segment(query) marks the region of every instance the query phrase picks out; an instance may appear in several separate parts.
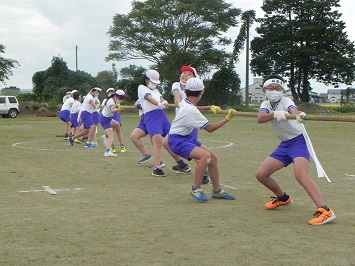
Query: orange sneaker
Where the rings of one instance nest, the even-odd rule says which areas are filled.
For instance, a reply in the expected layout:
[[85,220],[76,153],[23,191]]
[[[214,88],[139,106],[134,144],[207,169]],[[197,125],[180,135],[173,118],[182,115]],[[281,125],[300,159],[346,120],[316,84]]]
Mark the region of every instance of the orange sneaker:
[[291,202],[291,198],[290,195],[286,201],[281,201],[277,198],[279,197],[270,197],[274,199],[273,200],[269,202],[268,201],[265,205],[265,208],[270,209],[275,209],[279,207],[280,206],[289,204]]
[[319,225],[324,224],[336,218],[336,217],[334,213],[330,208],[329,211],[325,210],[326,209],[319,207],[321,208],[318,208],[316,213],[314,214],[314,218],[309,221],[309,224],[312,225]]

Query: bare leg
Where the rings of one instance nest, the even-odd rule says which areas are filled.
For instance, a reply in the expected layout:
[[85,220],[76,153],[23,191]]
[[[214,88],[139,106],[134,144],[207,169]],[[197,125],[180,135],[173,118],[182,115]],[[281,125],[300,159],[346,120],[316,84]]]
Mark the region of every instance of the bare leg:
[[284,192],[281,188],[278,183],[275,179],[271,177],[272,174],[278,170],[284,167],[284,163],[275,159],[271,157],[267,157],[265,160],[259,167],[255,174],[257,180],[270,190],[277,196],[281,196],[285,193]]
[[325,205],[325,203],[322,196],[319,188],[314,181],[310,178],[308,174],[309,162],[306,158],[302,157],[298,157],[294,159],[294,170],[296,179],[300,184],[306,191],[311,198],[315,204],[317,208]]

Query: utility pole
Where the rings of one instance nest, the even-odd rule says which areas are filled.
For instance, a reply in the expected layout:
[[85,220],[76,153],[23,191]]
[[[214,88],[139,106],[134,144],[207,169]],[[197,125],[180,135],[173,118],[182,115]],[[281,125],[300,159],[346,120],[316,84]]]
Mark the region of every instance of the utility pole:
[[245,107],[249,107],[249,17],[246,22],[246,58],[246,73],[245,90]]
[[75,48],[76,54],[76,71],[78,71],[78,47],[76,44]]

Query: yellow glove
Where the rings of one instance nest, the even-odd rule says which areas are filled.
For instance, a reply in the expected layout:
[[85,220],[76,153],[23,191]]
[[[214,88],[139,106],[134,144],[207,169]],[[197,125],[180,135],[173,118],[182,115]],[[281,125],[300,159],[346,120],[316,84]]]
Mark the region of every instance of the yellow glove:
[[218,106],[213,105],[210,107],[210,112],[211,110],[214,114],[218,114],[216,113],[222,109]]
[[125,109],[119,104],[117,104],[115,105],[116,109],[118,109],[119,112]]
[[228,120],[228,121],[231,120],[233,117],[234,119],[234,115],[233,112],[237,112],[236,111],[235,109],[229,109],[227,116],[224,118]]

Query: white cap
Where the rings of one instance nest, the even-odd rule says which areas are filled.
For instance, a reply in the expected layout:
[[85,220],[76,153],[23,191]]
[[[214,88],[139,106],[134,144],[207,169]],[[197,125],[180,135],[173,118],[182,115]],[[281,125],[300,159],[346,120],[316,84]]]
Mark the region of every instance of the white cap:
[[70,94],[76,93],[74,92],[78,92],[78,90],[74,90],[70,92],[72,93]]
[[107,95],[110,91],[115,92],[115,89],[113,88],[109,88],[106,90],[106,93]]
[[191,78],[187,80],[186,85],[186,90],[193,91],[202,91],[204,89],[204,85],[202,81],[198,78]]
[[91,89],[91,91],[95,90],[100,92],[100,94],[102,90],[100,89],[102,88],[96,87],[95,87]]
[[160,84],[159,75],[159,73],[155,70],[149,70],[146,72],[146,76],[150,79],[150,81],[156,84]]
[[67,91],[66,94],[68,95],[72,93],[72,91]]
[[125,93],[123,90],[120,89],[116,91],[115,94],[122,97],[126,98],[129,96],[126,94]]

